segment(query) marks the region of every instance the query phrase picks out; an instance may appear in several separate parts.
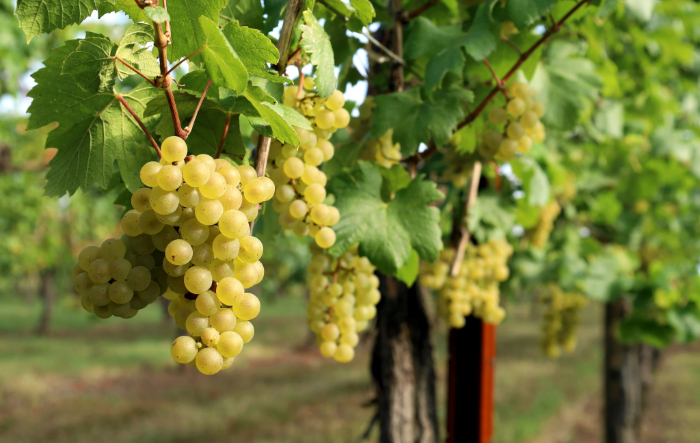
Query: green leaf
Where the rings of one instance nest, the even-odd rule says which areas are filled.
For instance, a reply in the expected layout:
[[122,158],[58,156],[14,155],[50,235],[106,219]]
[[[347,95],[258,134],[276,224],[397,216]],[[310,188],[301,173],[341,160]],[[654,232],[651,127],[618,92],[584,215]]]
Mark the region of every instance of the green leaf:
[[112,1],[103,1],[99,6],[98,10],[99,18],[108,13],[122,11],[126,14],[135,22],[144,21],[148,21],[143,9],[138,6],[134,0],[116,0]]
[[279,58],[279,52],[273,43],[263,34],[259,31],[255,29],[240,26],[237,21],[231,21],[225,27],[222,32],[225,37],[247,70],[250,75],[258,76],[270,81],[280,83],[291,82],[291,80],[272,71],[267,67],[267,63],[273,64],[278,62]]
[[[144,47],[149,43],[154,41],[154,31],[151,25],[143,23],[136,23],[127,28],[124,35],[120,41],[115,55],[133,66],[143,74],[150,78],[154,78],[160,74],[160,67],[152,51]],[[134,71],[127,67],[122,62],[115,62],[119,79],[123,79],[131,75],[135,75]]]
[[477,10],[476,15],[468,32],[464,40],[464,46],[466,51],[474,60],[479,61],[484,60],[492,52],[496,49],[496,41],[490,30],[491,26],[495,24],[492,19],[490,13],[490,2],[480,4]]
[[380,271],[393,276],[410,261],[413,248],[423,260],[434,261],[442,248],[441,234],[439,224],[439,209],[428,204],[441,199],[443,195],[432,181],[424,180],[422,176],[415,179],[405,188],[398,191],[393,200],[387,203],[381,198],[382,177],[378,170],[369,162],[360,161],[352,175],[344,174],[333,179],[329,187],[330,191],[336,196],[336,206],[341,214],[341,221],[334,227],[337,237],[336,244],[329,250],[333,256],[339,256],[353,244],[359,242],[359,254],[367,257]]
[[545,14],[549,12],[554,5],[559,1],[557,0],[509,0],[505,5],[505,10],[506,18],[514,23],[517,28],[522,30],[536,21]]
[[341,14],[346,17],[351,17],[356,11],[354,7],[345,3],[340,0],[326,0],[327,4]]
[[114,56],[118,47],[110,39],[101,36],[99,37],[90,37],[80,40],[76,49],[69,54],[64,63],[61,75],[70,75],[76,80],[76,84],[86,91],[106,91],[111,90],[114,86],[117,73]]
[[482,192],[469,212],[468,225],[469,230],[480,244],[492,239],[502,239],[511,231],[514,221],[514,215],[508,210],[501,205],[498,196],[491,193]]
[[623,320],[619,326],[620,341],[624,343],[647,343],[653,346],[661,348],[665,347],[671,344],[675,335],[675,331],[673,327],[667,324],[660,324],[654,319],[645,317],[639,314],[635,314]]
[[239,21],[240,25],[258,29],[263,29],[264,23],[264,12],[262,4],[259,0],[230,0],[221,12],[220,17],[226,21],[237,20]]
[[[207,36],[202,28],[200,17],[205,17],[218,24],[219,14],[227,0],[169,0],[167,4],[169,12],[171,16],[172,44],[169,48],[168,56],[173,61],[189,55],[204,45],[207,40]],[[204,61],[201,53],[194,56],[189,60],[198,64]]]
[[145,15],[152,21],[156,23],[163,23],[171,19],[168,13],[163,7],[159,6],[153,7],[148,6],[144,8]]
[[308,120],[293,108],[281,104],[265,103],[265,105],[271,108],[278,114],[290,125],[309,130],[313,130],[313,128]]
[[278,111],[277,105],[269,103],[262,103],[249,88],[243,95],[249,100],[257,112],[258,116],[262,118],[269,126],[262,126],[251,123],[257,131],[264,135],[273,137],[284,143],[288,143],[295,146],[299,146],[299,140],[298,136],[294,130]]
[[414,60],[427,55],[436,54],[451,45],[455,38],[463,35],[459,26],[437,27],[431,20],[420,16],[411,23],[411,29],[406,42],[404,56],[406,60]]
[[[200,69],[198,70],[190,71],[179,79],[179,83],[183,85],[180,89],[180,91],[187,91],[192,93],[198,97],[202,95],[205,88],[209,81],[209,77],[205,70]],[[218,87],[210,87],[207,93],[207,98],[212,99],[218,99],[220,96]]]
[[383,177],[382,190],[382,196],[385,201],[390,201],[397,191],[406,187],[410,184],[411,179],[407,171],[399,164],[395,164],[390,168],[382,167],[375,163],[375,166]]
[[[70,1],[62,0],[17,0],[17,4],[15,12],[19,20],[19,26],[24,30],[28,42],[35,36],[58,29],[62,29],[70,25],[80,23],[98,9],[103,0],[74,0]],[[114,1],[105,0],[108,4]]]
[[372,4],[369,0],[350,0],[351,5],[355,8],[357,18],[366,26],[372,23],[374,16],[375,18],[376,13]]
[[214,84],[231,89],[237,94],[241,94],[246,88],[248,80],[248,74],[244,65],[233,49],[229,44],[216,23],[204,16],[198,18],[206,39],[202,46],[202,50],[201,54],[205,70],[206,70]]
[[473,94],[466,89],[456,88],[442,89],[437,91],[433,94],[432,101],[422,100],[419,88],[413,88],[404,92],[380,95],[373,98],[376,105],[369,134],[369,138],[378,138],[385,134],[388,129],[395,128],[393,141],[401,144],[402,153],[406,155],[412,155],[417,149],[420,143],[428,143],[431,139],[439,146],[444,145],[457,127],[457,123],[465,117],[463,103],[473,101]]
[[465,58],[461,48],[457,46],[453,46],[443,50],[430,59],[426,68],[424,80],[424,89],[429,92],[441,85],[443,77],[450,71],[461,77],[465,62]]
[[119,43],[119,47],[124,47],[130,44],[137,44],[141,46],[145,46],[149,43],[154,41],[154,31],[152,25],[145,23],[134,23],[126,29]]
[[274,28],[278,26],[280,19],[280,14],[283,7],[287,4],[289,0],[269,0],[263,2],[264,6],[264,13],[267,17],[265,21],[265,28],[264,30],[266,34],[270,33]]
[[396,277],[403,282],[409,287],[413,286],[418,276],[420,259],[416,251],[411,249],[411,254],[409,260],[398,271]]
[[521,180],[523,190],[525,193],[525,199],[529,205],[544,206],[549,202],[551,193],[549,179],[538,163],[530,157],[523,156],[519,156],[511,160],[511,166],[515,175]]
[[[114,161],[117,161],[123,179],[129,189],[134,190],[141,186],[138,173],[141,165],[155,156],[149,142],[137,123],[117,99],[113,91],[85,91],[74,77],[60,74],[64,61],[81,43],[77,40],[71,40],[53,51],[45,63],[45,67],[32,75],[37,84],[28,94],[33,100],[29,110],[30,115],[28,129],[35,129],[57,121],[58,127],[49,133],[45,146],[58,148],[58,152],[49,165],[50,169],[47,174],[46,195],[60,196],[66,193],[72,194],[79,188],[87,190],[94,182],[105,189],[113,172]],[[143,115],[146,103],[159,91],[145,83],[122,95],[126,101],[139,116]],[[142,118],[149,129],[154,127],[155,119]]]
[[692,343],[700,337],[700,318],[698,318],[698,312],[697,308],[684,307],[666,312],[666,317],[668,322],[676,331],[677,340],[682,343]]
[[342,173],[347,173],[351,172],[355,165],[358,158],[362,153],[364,149],[364,143],[348,143],[342,145],[342,149],[337,149],[332,159],[328,162],[324,162],[323,166],[323,170],[326,174],[329,180]]
[[337,81],[333,71],[335,67],[333,50],[329,38],[324,29],[316,19],[311,11],[305,11],[303,14],[303,20],[305,24],[300,26],[302,34],[300,45],[304,52],[310,55],[310,61],[316,68],[316,87],[319,95],[323,97],[328,97],[336,89]]

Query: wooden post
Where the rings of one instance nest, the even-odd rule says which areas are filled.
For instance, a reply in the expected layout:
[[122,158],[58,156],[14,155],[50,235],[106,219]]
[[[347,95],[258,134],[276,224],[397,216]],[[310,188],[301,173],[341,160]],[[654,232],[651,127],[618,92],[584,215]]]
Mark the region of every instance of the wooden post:
[[448,411],[447,422],[448,443],[490,443],[493,433],[494,393],[494,361],[496,353],[495,330],[493,325],[485,324],[479,319],[471,316],[466,318],[466,325],[460,329],[450,329],[449,340]]

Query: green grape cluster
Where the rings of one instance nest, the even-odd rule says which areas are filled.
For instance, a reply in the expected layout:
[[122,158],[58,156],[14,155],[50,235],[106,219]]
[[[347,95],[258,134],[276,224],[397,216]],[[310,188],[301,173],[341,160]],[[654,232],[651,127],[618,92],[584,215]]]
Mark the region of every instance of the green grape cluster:
[[373,139],[365,141],[364,149],[361,155],[362,160],[363,159],[374,161],[378,164],[386,168],[390,168],[402,160],[401,147],[399,143],[393,143],[393,128],[387,131],[383,136],[378,139]]
[[445,161],[446,167],[443,176],[446,180],[450,180],[455,188],[462,188],[466,187],[472,174],[474,164],[476,159],[471,155],[462,154],[453,149],[445,151]]
[[122,318],[132,318],[142,309],[156,301],[164,291],[166,276],[162,270],[156,268],[156,263],[165,257],[162,252],[156,250],[149,238],[140,237],[134,238],[123,235],[121,239],[111,238],[104,241],[101,246],[86,246],[80,253],[72,271],[76,291],[81,297],[81,305],[84,310],[102,319],[114,316]]
[[561,355],[561,351],[572,352],[576,348],[578,326],[580,322],[580,312],[588,303],[588,299],[580,293],[573,292],[565,293],[558,285],[550,285],[548,293],[542,297],[541,301],[547,308],[544,314],[543,319],[541,345],[542,351],[551,358],[557,358]]
[[358,244],[354,245],[338,259],[334,259],[325,250],[311,244],[312,260],[308,266],[310,277],[310,298],[306,308],[310,328],[315,334],[322,355],[344,363],[351,361],[355,354],[354,349],[359,341],[358,333],[367,329],[371,320],[376,316],[376,305],[382,297],[378,289],[380,280],[374,275],[375,268],[367,258],[358,256]]
[[561,211],[561,208],[557,201],[553,200],[542,208],[537,225],[525,233],[534,247],[539,248],[544,247],[548,240],[553,227],[554,221],[559,215]]
[[526,154],[531,148],[533,143],[543,142],[546,136],[544,126],[540,120],[546,112],[543,104],[533,99],[535,91],[524,82],[515,82],[509,86],[508,90],[510,98],[505,107],[493,107],[488,114],[488,122],[500,128],[499,130],[489,129],[484,132],[482,143],[479,148],[479,153],[488,159],[493,158],[503,161],[507,161],[513,158],[517,152]]
[[455,255],[455,249],[446,249],[441,252],[439,259],[432,263],[422,263],[419,276],[421,284],[438,292],[438,313],[454,328],[464,327],[466,316],[473,315],[490,324],[499,324],[505,316],[505,310],[499,306],[500,298],[499,284],[509,278],[508,258],[513,254],[513,248],[504,240],[491,240],[478,246],[468,245],[457,276],[453,278],[450,274],[450,267]]
[[309,131],[301,128],[295,127],[300,140],[300,148],[274,140],[271,144],[268,163],[271,178],[276,186],[272,207],[279,215],[279,223],[285,229],[292,230],[294,234],[301,238],[311,236],[321,248],[329,248],[336,242],[336,235],[332,228],[340,219],[339,211],[327,201],[326,188],[327,178],[324,172],[320,170],[322,163],[331,159],[334,154],[334,146],[329,140],[337,129],[345,128],[350,120],[350,114],[343,107],[345,100],[343,93],[337,90],[327,98],[323,98],[314,92],[314,81],[312,77],[306,77],[303,82],[303,89],[296,86],[286,87],[284,94],[284,103],[293,107],[310,121],[313,130]]

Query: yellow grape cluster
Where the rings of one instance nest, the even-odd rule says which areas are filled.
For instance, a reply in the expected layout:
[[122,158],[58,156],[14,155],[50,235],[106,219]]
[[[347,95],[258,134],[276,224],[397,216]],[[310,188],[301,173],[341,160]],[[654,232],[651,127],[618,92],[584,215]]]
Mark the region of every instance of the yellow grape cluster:
[[576,348],[578,326],[580,322],[580,312],[588,303],[588,299],[580,293],[573,292],[565,293],[558,285],[550,285],[548,293],[541,298],[541,302],[547,307],[543,317],[541,345],[542,351],[551,358],[557,358],[561,355],[561,351],[571,352]]
[[142,309],[157,300],[164,291],[166,275],[161,271],[156,270],[156,262],[163,259],[164,255],[154,247],[150,239],[128,237],[124,235],[121,239],[111,238],[106,240],[99,246],[92,245],[85,248],[79,253],[78,260],[72,271],[76,291],[81,297],[81,305],[85,311],[104,319],[114,316],[122,318],[132,318]]
[[146,163],[139,173],[144,186],[134,193],[131,200],[134,209],[127,212],[121,222],[122,230],[135,242],[147,243],[163,257],[155,268],[165,274],[163,297],[169,300],[168,312],[180,328],[190,335],[177,338],[172,344],[171,353],[175,361],[197,367],[201,373],[211,375],[229,367],[242,348],[254,336],[251,321],[260,312],[260,302],[256,296],[244,290],[262,281],[264,269],[259,260],[263,252],[263,244],[251,234],[249,223],[257,218],[260,203],[271,199],[275,191],[274,183],[268,177],[258,177],[255,169],[246,165],[235,167],[223,159],[214,159],[208,155],[188,156],[186,143],[178,137],[169,137],[162,142],[162,161]]
[[455,255],[455,249],[446,249],[441,252],[439,259],[432,263],[422,263],[420,271],[420,283],[429,288],[438,291],[438,313],[454,328],[464,327],[466,316],[473,315],[490,324],[499,324],[505,316],[505,310],[499,306],[500,296],[499,284],[509,278],[508,258],[514,253],[511,245],[504,240],[492,240],[477,246],[468,245],[457,276],[453,278],[450,274],[450,267]]
[[546,112],[543,104],[533,99],[535,91],[524,82],[515,82],[509,86],[508,90],[510,98],[505,107],[493,107],[488,114],[488,122],[502,129],[497,130],[491,129],[485,131],[479,151],[486,158],[495,158],[502,161],[507,161],[513,158],[517,152],[526,154],[531,148],[533,143],[543,142],[546,136],[544,126],[540,120]]
[[300,140],[300,148],[274,140],[271,145],[268,161],[270,176],[277,188],[272,204],[273,209],[280,214],[279,221],[282,228],[292,230],[294,234],[301,238],[311,236],[321,248],[329,248],[335,243],[336,235],[331,227],[338,223],[340,216],[339,212],[334,206],[324,203],[327,196],[325,187],[327,180],[325,173],[319,169],[323,162],[330,160],[334,154],[334,146],[329,140],[336,130],[347,126],[350,120],[350,114],[343,107],[345,100],[343,93],[337,90],[327,98],[323,98],[314,92],[315,85],[312,77],[305,77],[301,91],[298,86],[286,87],[284,95],[284,103],[294,108],[308,119],[314,130],[310,131],[295,127]]
[[361,157],[363,159],[374,161],[378,164],[386,168],[390,168],[402,160],[401,147],[399,143],[393,143],[393,128],[387,131],[383,136],[378,139],[367,140]]
[[358,333],[367,329],[370,321],[376,316],[376,305],[381,297],[379,290],[379,280],[374,274],[375,268],[366,257],[358,257],[358,244],[355,245],[337,259],[333,259],[326,251],[311,244],[312,260],[308,266],[308,271],[311,277],[310,284],[310,298],[306,308],[310,328],[316,335],[321,354],[326,357],[332,357],[337,361],[345,363],[351,361],[355,354],[354,349],[359,341]]
[[542,208],[537,225],[533,228],[527,231],[526,235],[530,240],[531,244],[536,248],[540,248],[544,247],[548,240],[553,227],[554,221],[559,215],[561,211],[561,207],[556,200],[552,200]]

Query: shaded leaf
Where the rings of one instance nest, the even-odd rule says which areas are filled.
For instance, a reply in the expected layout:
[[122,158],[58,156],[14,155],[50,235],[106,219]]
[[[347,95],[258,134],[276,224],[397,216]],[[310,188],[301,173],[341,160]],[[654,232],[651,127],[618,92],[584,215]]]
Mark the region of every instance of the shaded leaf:
[[201,54],[205,70],[215,85],[229,88],[237,94],[241,94],[245,90],[248,80],[248,72],[240,59],[229,44],[216,23],[204,16],[199,18],[200,23],[206,39],[202,46]]
[[305,24],[300,26],[302,33],[300,44],[301,48],[310,56],[310,61],[316,68],[316,86],[318,94],[323,97],[328,97],[336,88],[337,80],[334,74],[334,55],[330,40],[324,29],[316,19],[311,11],[305,11],[303,14],[303,20]]

